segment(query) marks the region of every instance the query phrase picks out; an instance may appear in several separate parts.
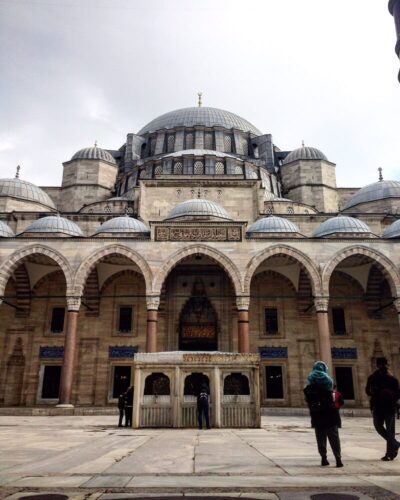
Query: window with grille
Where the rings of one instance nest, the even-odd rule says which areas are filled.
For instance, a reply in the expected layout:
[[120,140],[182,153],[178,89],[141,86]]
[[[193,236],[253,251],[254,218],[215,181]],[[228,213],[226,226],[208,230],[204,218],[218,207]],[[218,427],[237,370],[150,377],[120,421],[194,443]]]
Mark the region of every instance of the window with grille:
[[194,164],[194,174],[196,175],[200,175],[204,174],[204,166],[202,162],[200,161],[196,161]]
[[268,206],[266,211],[268,215],[269,214],[273,214],[274,213],[274,209],[273,206],[269,205],[271,206]]
[[192,133],[188,133],[186,136],[185,141],[185,149],[193,149],[194,147],[194,137]]
[[225,171],[224,163],[219,161],[215,163],[215,174],[218,175],[223,175]]
[[55,307],[52,309],[52,313],[50,329],[51,333],[62,333],[64,329],[65,309],[64,307]]
[[178,175],[182,175],[183,173],[183,166],[181,162],[176,162],[174,166],[174,174]]
[[123,333],[131,333],[132,331],[132,327],[133,311],[131,306],[120,306],[119,309],[118,328],[118,332]]
[[287,213],[290,214],[294,214],[294,210],[292,206],[288,206],[290,207],[287,207]]
[[206,133],[204,137],[204,141],[205,149],[212,150],[214,149],[213,138],[213,134],[211,133]]
[[241,175],[243,174],[243,170],[241,166],[235,166],[234,171],[234,175]]
[[224,135],[223,141],[224,147],[224,151],[229,153],[232,152],[232,140],[231,136],[227,135]]
[[167,139],[167,152],[169,153],[174,151],[175,140],[175,136],[173,135],[169,135]]
[[335,335],[346,335],[345,309],[341,308],[332,308],[332,314],[333,330]]
[[282,366],[265,366],[266,384],[266,399],[284,399],[283,371]]
[[267,335],[274,335],[278,334],[278,312],[277,308],[273,308],[269,307],[265,309],[265,331]]
[[111,211],[111,206],[107,204],[104,209],[104,212],[107,213],[111,213],[112,209]]
[[154,170],[154,174],[157,175],[161,175],[163,172],[162,165],[157,165]]

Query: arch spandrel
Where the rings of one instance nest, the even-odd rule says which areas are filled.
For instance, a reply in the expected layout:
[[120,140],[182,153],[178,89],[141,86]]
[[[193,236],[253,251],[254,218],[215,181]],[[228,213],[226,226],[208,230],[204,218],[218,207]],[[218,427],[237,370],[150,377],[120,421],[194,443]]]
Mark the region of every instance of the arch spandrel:
[[337,266],[348,257],[360,255],[368,257],[375,262],[388,280],[393,297],[398,297],[400,293],[400,275],[395,265],[385,255],[378,251],[362,246],[359,245],[355,246],[351,246],[337,252],[326,264],[322,272],[322,296],[329,296],[329,285],[332,274]]
[[247,266],[244,281],[244,293],[249,295],[250,291],[251,281],[257,268],[264,262],[273,257],[278,255],[282,255],[290,257],[303,267],[309,276],[314,296],[320,295],[322,287],[321,277],[317,267],[315,264],[307,255],[300,251],[291,247],[284,245],[276,245],[262,250],[252,257]]
[[213,248],[206,245],[192,245],[179,250],[167,258],[155,277],[153,288],[154,294],[161,294],[161,290],[164,282],[171,271],[175,267],[185,258],[193,255],[200,254],[209,257],[217,263],[220,264],[231,280],[236,295],[242,295],[242,278],[239,270],[235,264],[223,253]]
[[47,246],[38,244],[32,244],[16,251],[4,260],[0,267],[0,296],[4,294],[7,282],[13,272],[18,266],[22,262],[28,257],[32,255],[39,255],[46,256],[57,264],[63,272],[66,283],[66,295],[73,295],[74,286],[73,283],[73,273],[70,265],[66,258],[59,252]]
[[137,265],[144,278],[146,286],[146,293],[149,294],[152,290],[152,284],[153,278],[151,270],[145,259],[137,252],[123,245],[118,244],[114,244],[102,248],[89,255],[85,259],[80,265],[75,275],[74,285],[75,295],[82,295],[88,277],[91,271],[96,264],[101,262],[102,259],[110,255],[119,255],[125,257]]

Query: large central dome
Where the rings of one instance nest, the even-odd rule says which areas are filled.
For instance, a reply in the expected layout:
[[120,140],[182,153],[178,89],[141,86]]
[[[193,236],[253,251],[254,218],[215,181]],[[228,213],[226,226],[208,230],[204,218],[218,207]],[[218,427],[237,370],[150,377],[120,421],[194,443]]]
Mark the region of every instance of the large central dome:
[[192,127],[198,125],[208,127],[220,126],[229,129],[235,128],[244,132],[250,132],[255,135],[262,135],[259,130],[246,120],[231,112],[215,108],[207,107],[190,107],[172,111],[164,114],[154,119],[141,129],[138,134],[141,135],[163,129],[172,129],[178,127]]

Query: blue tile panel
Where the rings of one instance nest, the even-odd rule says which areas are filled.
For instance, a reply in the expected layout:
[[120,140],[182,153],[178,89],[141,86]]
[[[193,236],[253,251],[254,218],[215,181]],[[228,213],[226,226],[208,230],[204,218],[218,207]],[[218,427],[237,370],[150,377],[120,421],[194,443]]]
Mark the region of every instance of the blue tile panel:
[[109,358],[112,359],[133,358],[136,352],[137,354],[138,351],[138,346],[109,346]]
[[64,355],[64,347],[62,346],[40,346],[39,353],[39,357],[42,359],[63,359]]
[[261,359],[287,359],[288,357],[288,348],[286,347],[259,347],[259,351]]
[[357,349],[355,348],[332,348],[331,350],[333,359],[341,360],[356,359],[357,359]]

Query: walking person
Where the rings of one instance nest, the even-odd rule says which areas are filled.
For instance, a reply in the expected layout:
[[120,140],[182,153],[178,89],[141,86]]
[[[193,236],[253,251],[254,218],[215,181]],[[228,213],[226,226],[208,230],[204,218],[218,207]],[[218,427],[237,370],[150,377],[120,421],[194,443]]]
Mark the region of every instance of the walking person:
[[118,400],[119,420],[118,427],[122,427],[122,423],[125,411],[126,399],[126,393],[123,393],[119,395]]
[[204,382],[201,386],[197,399],[198,423],[200,431],[203,426],[203,415],[206,422],[206,428],[210,430],[209,413],[209,401],[208,386]]
[[310,410],[311,424],[314,429],[319,453],[321,457],[321,466],[328,466],[327,453],[327,440],[328,440],[336,460],[336,467],[343,467],[341,456],[341,448],[339,434],[339,429],[341,426],[341,418],[337,406],[344,402],[339,392],[333,393],[334,384],[332,379],[329,375],[327,365],[321,361],[314,362],[313,368],[308,377],[308,384],[304,390],[305,397]]
[[132,425],[133,404],[133,400],[134,390],[133,386],[130,386],[126,392],[125,409],[125,427],[131,427]]
[[397,402],[400,396],[399,381],[389,372],[387,359],[383,357],[376,359],[376,365],[377,369],[368,377],[366,388],[366,392],[370,399],[370,405],[373,417],[374,426],[378,434],[386,440],[386,454],[380,459],[384,461],[389,461],[393,460],[397,457],[400,444],[395,437],[395,423],[397,408]]

